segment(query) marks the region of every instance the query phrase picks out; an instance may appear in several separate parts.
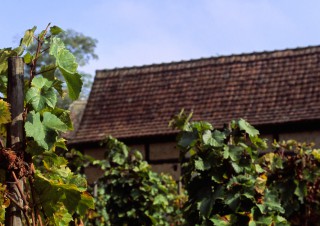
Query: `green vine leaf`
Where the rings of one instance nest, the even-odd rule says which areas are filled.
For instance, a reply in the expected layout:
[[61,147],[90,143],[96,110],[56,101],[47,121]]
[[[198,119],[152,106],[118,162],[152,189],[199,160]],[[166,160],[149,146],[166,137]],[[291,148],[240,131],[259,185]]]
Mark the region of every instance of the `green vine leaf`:
[[72,121],[70,117],[70,112],[71,111],[58,108],[56,108],[52,110],[51,113],[57,116],[68,128],[68,130],[73,130],[73,126]]
[[60,51],[66,48],[65,47],[65,46],[63,42],[60,38],[56,37],[52,37],[54,38],[51,38],[50,45],[50,49],[49,54],[55,56],[53,57],[57,57],[59,52]]
[[7,87],[7,76],[5,75],[0,75],[0,94],[1,92],[3,96],[6,97]]
[[27,47],[31,45],[33,43],[34,33],[37,27],[35,26],[31,29],[26,30],[25,34],[21,41],[21,46],[22,44]]
[[213,223],[215,224],[213,225],[222,226],[230,226],[233,224],[230,221],[230,216],[226,217],[223,218],[218,215],[214,215],[211,219],[210,217],[210,221]]
[[257,204],[257,206],[261,212],[262,213],[264,214],[268,212],[269,211],[279,211],[280,213],[284,213],[284,209],[281,205],[280,201],[276,192],[275,191],[271,191],[267,189],[266,189],[264,197],[264,199],[261,204]]
[[304,203],[304,199],[307,194],[307,189],[306,182],[300,182],[296,180],[294,180],[294,182],[296,186],[294,193],[298,198],[298,199],[301,203],[302,204]]
[[212,197],[204,197],[202,201],[201,202],[199,210],[200,214],[208,218],[210,215],[212,211],[213,206],[215,201]]
[[59,68],[65,71],[70,74],[72,74],[76,73],[78,65],[76,62],[76,58],[75,57],[69,50],[65,49],[61,49],[56,56],[56,62]]
[[94,209],[95,206],[94,201],[94,200],[90,194],[86,192],[84,192],[81,194],[81,198],[78,204],[77,208],[77,212],[81,215],[85,215],[88,209]]
[[28,137],[32,137],[38,144],[40,146],[46,149],[48,149],[48,145],[46,141],[45,143],[46,132],[44,128],[40,119],[40,113],[36,113],[33,111],[31,111],[27,116],[27,120],[25,124],[25,129],[27,138]]
[[53,114],[49,112],[44,112],[43,117],[43,125],[48,128],[59,131],[64,132],[66,132],[68,130],[68,126],[56,116]]
[[29,53],[31,52],[27,52],[23,57],[25,65],[26,64],[30,64],[32,62],[33,58],[33,56]]
[[63,138],[59,138],[53,145],[50,150],[50,151],[55,152],[56,150],[56,148],[60,148],[66,151],[68,151],[68,149],[65,142],[67,141]]
[[81,79],[81,75],[77,73],[78,64],[76,61],[76,59],[70,51],[66,49],[63,43],[60,38],[54,37],[51,40],[51,45],[50,52],[48,52],[56,58],[56,64],[61,72],[66,82],[68,90],[68,94],[71,99],[74,100],[78,99],[80,94],[82,85],[83,83]]
[[7,59],[12,56],[15,56],[16,54],[16,52],[10,48],[4,48],[6,49],[1,49],[0,52],[0,75],[7,75],[8,66]]
[[239,123],[239,125],[240,129],[246,131],[244,132],[248,133],[250,137],[254,137],[258,135],[259,135],[259,131],[252,126],[246,121],[244,119],[240,119],[238,123]]
[[72,216],[62,204],[60,208],[60,209],[53,214],[53,219],[54,225],[59,226],[69,226],[69,223],[73,220]]
[[43,120],[41,120],[41,116],[39,112],[37,113],[34,111],[32,111],[28,113],[27,118],[25,125],[26,136],[31,137],[37,142],[40,147],[42,147],[47,150],[52,147],[56,141],[58,135],[58,131],[62,132],[66,132],[68,130],[68,126],[64,123],[56,116],[53,114],[49,112],[45,112],[43,115]]
[[31,104],[34,110],[39,111],[43,109],[47,106],[51,107],[49,108],[54,108],[57,102],[57,97],[53,87],[53,81],[49,81],[48,79],[41,77],[43,76],[37,76],[39,77],[35,77],[32,81],[32,87],[27,91],[26,96],[26,102]]
[[62,74],[66,81],[68,90],[68,94],[71,99],[74,100],[78,99],[81,91],[81,86],[82,88],[83,83],[81,79],[81,75],[77,73],[73,74],[71,74],[64,70],[60,68],[60,70],[62,73]]
[[194,161],[195,167],[196,170],[203,171],[205,170],[205,168],[203,160],[200,158],[199,158]]
[[14,49],[13,50],[14,54],[15,52],[15,56],[21,56],[23,53],[25,49],[23,48],[25,47],[20,46],[18,47]]
[[51,28],[50,26],[50,33],[53,35],[57,35],[61,33],[62,31],[63,33],[63,29],[59,28],[61,27],[56,26],[52,26]]
[[55,79],[54,75],[56,70],[56,65],[52,64],[48,65],[46,65],[42,66],[40,70],[40,74],[42,74],[44,78],[48,79],[49,80],[53,80]]
[[60,80],[57,79],[53,81],[53,87],[58,93],[61,97],[64,97],[65,95],[65,91],[63,89],[63,82]]

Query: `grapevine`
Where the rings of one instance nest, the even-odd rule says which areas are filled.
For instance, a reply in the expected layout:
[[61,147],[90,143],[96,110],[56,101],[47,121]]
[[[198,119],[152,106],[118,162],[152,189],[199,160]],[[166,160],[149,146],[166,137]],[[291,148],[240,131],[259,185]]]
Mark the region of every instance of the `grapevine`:
[[[75,58],[57,35],[64,32],[60,27],[49,25],[36,36],[36,26],[26,31],[17,48],[6,48],[0,50],[0,165],[0,205],[5,208],[0,211],[0,223],[4,223],[5,212],[9,209],[10,204],[22,212],[22,225],[68,225],[72,220],[76,224],[81,224],[80,216],[84,216],[87,210],[94,207],[93,198],[86,192],[87,188],[86,180],[82,176],[75,174],[67,167],[68,161],[55,152],[59,149],[67,150],[66,140],[62,138],[61,134],[73,129],[69,111],[57,107],[57,95],[63,97],[67,95],[73,100],[78,99],[82,85],[81,76],[77,71],[78,65]],[[20,147],[11,146],[10,142],[6,142],[7,124],[11,122],[11,107],[7,101],[7,89],[12,85],[8,83],[8,59],[19,57],[23,59],[28,77],[25,76],[23,116],[21,120],[23,121],[25,137]],[[52,64],[39,67],[38,62],[44,54],[49,54],[54,60]],[[16,200],[7,188],[9,183],[13,183],[22,200]],[[35,42],[37,47],[35,52],[28,52],[26,48]],[[62,74],[63,80],[54,75],[58,72]]]

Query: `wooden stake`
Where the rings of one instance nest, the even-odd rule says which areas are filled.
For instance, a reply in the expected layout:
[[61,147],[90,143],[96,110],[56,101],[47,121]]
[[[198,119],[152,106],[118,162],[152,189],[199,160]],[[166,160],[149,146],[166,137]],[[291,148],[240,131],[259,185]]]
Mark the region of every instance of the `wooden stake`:
[[[7,128],[7,142],[6,146],[16,152],[16,155],[23,156],[24,148],[24,124],[23,120],[24,104],[24,65],[23,58],[19,57],[10,57],[8,60],[8,81],[7,96],[7,100],[11,107],[10,109],[11,113],[12,121]],[[22,226],[22,212],[15,203],[11,202],[10,206],[6,210],[6,226]],[[10,193],[11,197],[15,199],[15,202],[21,206],[23,206],[23,201],[20,194],[15,181],[10,172],[7,177],[7,186]],[[23,190],[23,180],[20,178],[18,182],[21,189]]]

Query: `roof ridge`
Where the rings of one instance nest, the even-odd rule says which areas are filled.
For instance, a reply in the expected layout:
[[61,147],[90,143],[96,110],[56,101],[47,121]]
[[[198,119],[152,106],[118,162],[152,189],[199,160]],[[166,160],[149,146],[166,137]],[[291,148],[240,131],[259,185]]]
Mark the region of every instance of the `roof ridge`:
[[280,50],[264,51],[245,53],[226,55],[206,57],[195,59],[176,61],[161,63],[150,64],[138,66],[121,67],[117,67],[112,69],[106,69],[96,70],[97,77],[102,77],[99,72],[107,72],[111,73],[113,72],[128,71],[132,71],[136,74],[136,70],[140,70],[140,73],[150,73],[150,70],[161,71],[173,70],[186,69],[186,64],[190,64],[187,68],[199,67],[202,61],[202,66],[212,65],[215,64],[220,65],[234,63],[238,61],[241,62],[245,62],[256,61],[258,56],[259,60],[263,60],[287,57],[290,56],[300,56],[312,54],[319,52],[320,54],[320,45],[315,45],[311,46],[292,48],[288,48]]

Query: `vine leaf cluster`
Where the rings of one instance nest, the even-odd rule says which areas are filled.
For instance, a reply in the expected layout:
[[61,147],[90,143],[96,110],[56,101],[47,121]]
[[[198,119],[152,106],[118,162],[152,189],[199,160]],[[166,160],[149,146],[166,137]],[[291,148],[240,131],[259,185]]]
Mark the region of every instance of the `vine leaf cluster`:
[[[57,96],[64,96],[63,87],[65,82],[69,97],[73,100],[78,100],[82,85],[81,75],[77,72],[78,64],[74,56],[66,47],[58,35],[64,32],[60,27],[49,25],[39,35],[35,36],[36,26],[26,31],[17,48],[6,48],[0,50],[0,137],[1,144],[0,149],[0,205],[3,207],[0,212],[0,223],[4,222],[5,207],[16,201],[10,195],[6,188],[7,175],[12,175],[16,180],[16,184],[24,203],[16,206],[23,212],[25,225],[68,225],[72,220],[76,225],[81,223],[81,216],[84,216],[89,208],[94,208],[93,198],[87,192],[87,182],[82,176],[75,174],[67,167],[68,161],[64,158],[58,155],[56,151],[60,149],[67,151],[66,140],[60,137],[62,133],[73,129],[69,111],[57,107]],[[25,80],[24,91],[25,95],[24,108],[25,149],[22,155],[15,155],[11,147],[7,147],[5,142],[6,132],[6,124],[11,122],[10,107],[6,100],[6,94],[8,85],[8,65],[7,61],[9,57],[22,57],[28,71],[29,78]],[[40,58],[48,54],[55,59],[54,64],[44,65],[38,71],[37,63]],[[35,42],[37,47],[34,52],[27,51],[28,47]],[[63,75],[63,81],[54,75],[58,71]],[[23,180],[23,186],[19,186],[18,180]]]
[[230,124],[222,129],[217,129],[207,122],[194,122],[190,121],[192,114],[188,115],[182,111],[179,115],[175,116],[171,122],[171,126],[180,130],[177,142],[181,155],[183,177],[182,180],[188,194],[188,199],[183,208],[183,212],[187,225],[248,225],[252,226],[259,225],[318,225],[320,221],[320,205],[319,201],[320,195],[320,150],[312,148],[312,146],[292,140],[276,142],[266,151],[268,147],[266,141],[259,137],[259,131],[244,120],[232,120]]

